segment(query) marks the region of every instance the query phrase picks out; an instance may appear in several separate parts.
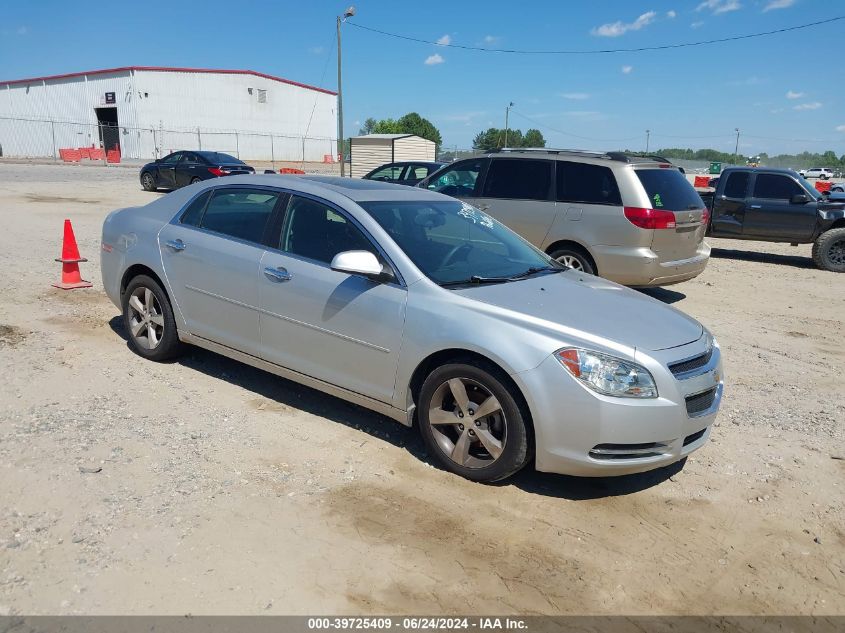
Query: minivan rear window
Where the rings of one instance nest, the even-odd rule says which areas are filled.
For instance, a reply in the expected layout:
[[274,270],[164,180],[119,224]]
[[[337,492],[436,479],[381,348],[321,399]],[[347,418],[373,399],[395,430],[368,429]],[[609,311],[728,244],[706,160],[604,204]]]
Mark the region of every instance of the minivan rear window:
[[635,171],[647,194],[653,208],[674,211],[680,211],[690,209],[699,209],[705,206],[701,198],[684,175],[674,169],[659,168],[661,169],[640,169]]

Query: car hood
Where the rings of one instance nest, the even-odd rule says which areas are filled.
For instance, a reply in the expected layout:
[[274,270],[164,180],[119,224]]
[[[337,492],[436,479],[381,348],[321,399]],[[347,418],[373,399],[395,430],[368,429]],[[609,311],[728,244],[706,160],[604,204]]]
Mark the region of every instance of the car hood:
[[467,287],[454,291],[465,297],[543,321],[551,329],[572,329],[634,348],[655,351],[677,347],[697,340],[704,334],[702,325],[682,312],[642,293],[594,276],[570,270],[563,273],[544,275],[513,282]]

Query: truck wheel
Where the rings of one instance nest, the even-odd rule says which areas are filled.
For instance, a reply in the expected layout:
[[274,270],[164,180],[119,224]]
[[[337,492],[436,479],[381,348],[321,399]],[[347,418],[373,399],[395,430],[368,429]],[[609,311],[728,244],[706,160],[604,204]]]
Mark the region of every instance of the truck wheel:
[[812,252],[812,256],[815,263],[820,269],[836,272],[845,272],[845,228],[838,228],[823,233],[816,241],[813,246]]

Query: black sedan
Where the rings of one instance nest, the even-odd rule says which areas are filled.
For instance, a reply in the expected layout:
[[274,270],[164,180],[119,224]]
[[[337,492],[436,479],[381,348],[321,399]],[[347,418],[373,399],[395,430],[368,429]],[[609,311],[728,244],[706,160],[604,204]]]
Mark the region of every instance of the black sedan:
[[140,173],[140,179],[143,189],[147,191],[155,191],[160,188],[171,190],[208,179],[229,175],[248,174],[254,174],[256,170],[238,159],[228,154],[210,151],[177,151],[143,166]]
[[383,165],[366,174],[363,178],[367,179],[411,186],[414,186],[430,174],[436,171],[446,163],[439,162],[410,161],[406,162],[396,162]]

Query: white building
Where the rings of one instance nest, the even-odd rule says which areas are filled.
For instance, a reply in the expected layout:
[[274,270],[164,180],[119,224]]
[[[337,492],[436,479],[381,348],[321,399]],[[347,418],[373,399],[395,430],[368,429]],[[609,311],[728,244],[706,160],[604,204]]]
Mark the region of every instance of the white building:
[[156,158],[178,149],[205,149],[230,153],[247,160],[328,160],[337,153],[336,134],[337,95],[332,91],[249,70],[225,70],[147,67],[127,67],[0,82],[0,145],[4,156],[57,156],[60,148],[96,147],[119,148],[124,158]]

